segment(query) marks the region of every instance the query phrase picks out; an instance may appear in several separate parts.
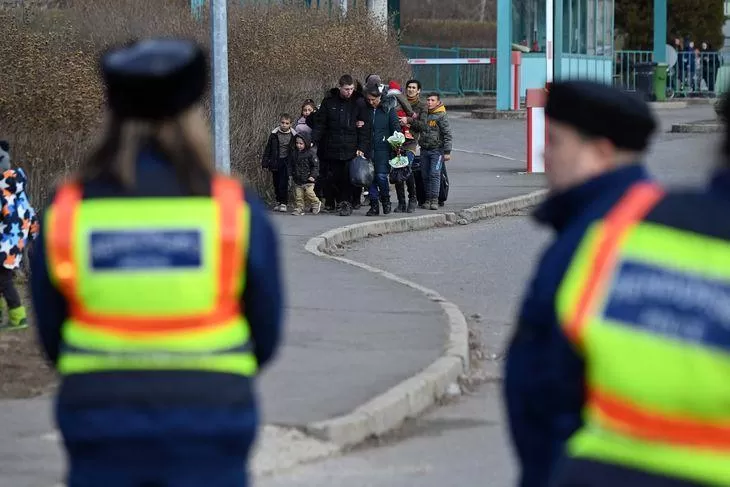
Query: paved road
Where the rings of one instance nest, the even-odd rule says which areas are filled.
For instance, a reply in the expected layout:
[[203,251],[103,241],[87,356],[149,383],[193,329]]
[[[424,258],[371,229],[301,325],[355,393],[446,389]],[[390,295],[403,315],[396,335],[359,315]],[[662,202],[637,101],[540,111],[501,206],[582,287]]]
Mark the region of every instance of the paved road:
[[[499,362],[509,335],[524,284],[550,233],[534,225],[526,215],[516,215],[459,227],[387,236],[356,243],[350,248],[349,257],[398,274],[417,283],[437,290],[460,307],[482,339],[486,356],[498,359],[483,364],[488,371],[499,370]],[[316,464],[301,467],[288,474],[259,480],[256,484],[261,487],[324,487],[346,485],[357,487],[472,485],[503,487],[514,484],[515,468],[505,430],[498,385],[489,383],[452,405],[437,409],[405,427],[403,431],[379,448],[366,448]],[[693,137],[662,135],[652,149],[649,161],[650,170],[669,185],[694,185],[702,183],[712,162],[716,139],[712,136]]]
[[[365,220],[363,209],[359,215],[343,218],[335,216],[299,217],[278,214],[275,219],[282,235],[289,297],[286,344],[276,364],[264,374],[260,384],[266,422],[281,424],[299,424],[346,412],[421,369],[440,353],[444,338],[444,322],[438,307],[408,290],[354,268],[314,257],[304,251],[303,246],[307,239],[333,227]],[[533,191],[543,185],[543,176],[517,174],[523,169],[524,147],[524,122],[478,121],[454,117],[456,157],[450,166],[452,193],[447,209],[452,210]],[[63,467],[60,453],[54,441],[41,437],[52,429],[48,399],[3,402],[0,406],[0,458],[1,485],[17,487],[43,487],[57,480]],[[495,415],[499,409],[493,395],[479,390],[482,401],[455,406],[465,408],[465,415],[483,412],[483,400],[492,401]],[[441,434],[450,438],[454,433],[450,420],[442,419]],[[679,111],[667,115],[672,118],[688,117],[692,120],[708,117]],[[476,438],[486,444],[500,445],[502,441],[488,434],[483,439],[477,431]],[[461,441],[448,442],[456,453]],[[485,152],[504,155],[508,158],[479,155]],[[504,469],[495,464],[493,470],[501,475]],[[423,448],[437,448],[438,439]],[[438,282],[431,287],[448,291]],[[493,254],[494,249],[484,249],[484,255]],[[419,256],[428,261],[428,253]],[[493,316],[485,309],[483,316]],[[503,301],[514,301],[513,295]],[[394,485],[386,480],[381,485]],[[500,434],[497,427],[491,434]],[[480,469],[487,463],[479,461]],[[446,409],[435,414],[447,414]],[[475,421],[485,421],[482,415]]]

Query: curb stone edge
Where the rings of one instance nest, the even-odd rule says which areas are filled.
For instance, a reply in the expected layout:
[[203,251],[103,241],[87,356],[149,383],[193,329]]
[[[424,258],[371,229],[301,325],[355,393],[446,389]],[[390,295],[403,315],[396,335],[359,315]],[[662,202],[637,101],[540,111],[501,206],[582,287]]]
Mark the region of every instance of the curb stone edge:
[[537,204],[543,200],[548,190],[540,190],[528,194],[474,206],[456,213],[443,213],[359,223],[336,228],[310,239],[304,247],[307,251],[319,257],[336,260],[378,275],[418,291],[434,302],[438,302],[447,318],[449,335],[442,355],[422,371],[396,385],[345,415],[308,424],[304,429],[311,436],[333,443],[342,449],[354,446],[372,436],[380,436],[401,426],[406,419],[418,416],[444,396],[447,387],[470,370],[469,358],[468,327],[465,317],[457,306],[443,297],[437,292],[384,270],[340,256],[327,253],[338,246],[365,238],[452,225],[456,223],[465,224],[502,215]]

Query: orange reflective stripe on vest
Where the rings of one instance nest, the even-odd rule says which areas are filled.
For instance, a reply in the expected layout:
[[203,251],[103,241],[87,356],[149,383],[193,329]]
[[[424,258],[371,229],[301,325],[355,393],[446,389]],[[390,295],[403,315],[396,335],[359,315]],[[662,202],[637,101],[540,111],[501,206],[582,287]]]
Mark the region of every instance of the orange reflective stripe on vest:
[[241,210],[244,199],[243,189],[235,180],[216,175],[212,185],[212,198],[217,202],[219,209],[220,245],[219,250],[220,264],[217,288],[217,302],[211,312],[189,316],[163,317],[116,315],[92,313],[81,304],[78,294],[75,255],[76,220],[82,197],[82,187],[76,183],[68,183],[61,186],[54,201],[53,208],[55,221],[48,239],[49,253],[59,288],[68,301],[72,317],[79,322],[93,323],[95,327],[108,329],[123,335],[181,330],[209,325],[215,326],[241,315],[240,303],[234,291],[242,271],[244,246]]
[[596,302],[607,282],[606,276],[614,270],[617,254],[621,244],[631,227],[645,216],[664,194],[663,190],[657,185],[650,183],[637,183],[629,191],[611,211],[604,220],[595,257],[591,264],[586,284],[579,298],[577,309],[565,329],[566,335],[575,343],[580,346],[582,339],[582,331],[592,313]]
[[599,390],[595,387],[589,387],[588,396],[588,401],[591,406],[618,431],[626,433],[638,438],[668,443],[722,450],[730,450],[730,424],[723,424],[704,422],[692,418],[680,417],[671,417],[665,414],[645,410],[620,398],[614,397]]
[[[638,438],[675,444],[725,450],[730,448],[730,424],[711,423],[688,417],[677,417],[644,409],[626,399],[618,397],[600,389],[599,385],[588,383],[587,388],[588,407],[616,430]],[[664,191],[656,185],[649,183],[642,183],[634,186],[607,216],[603,223],[601,234],[586,281],[579,298],[577,310],[566,328],[566,332],[576,345],[582,346],[584,329],[595,315],[595,305],[604,293],[605,286],[610,285],[610,275],[616,268],[621,245],[631,230],[655,205],[664,196]]]

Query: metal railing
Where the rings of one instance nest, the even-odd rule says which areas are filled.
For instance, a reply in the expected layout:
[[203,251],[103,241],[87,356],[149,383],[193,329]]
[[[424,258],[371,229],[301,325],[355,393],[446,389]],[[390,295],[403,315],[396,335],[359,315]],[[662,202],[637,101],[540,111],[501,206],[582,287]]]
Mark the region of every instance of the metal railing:
[[[685,51],[677,53],[677,63],[667,71],[667,98],[715,96],[717,78],[719,70],[724,64],[723,58],[719,52],[713,51],[707,51],[698,53]],[[614,84],[620,86],[629,91],[636,91],[637,72],[636,64],[653,62],[653,51],[636,51],[626,50],[617,52],[614,67]]]
[[[472,95],[476,96],[496,93],[496,64],[485,64],[435,65],[428,64],[424,65],[412,65],[413,75],[422,83],[424,91],[437,91],[444,95],[459,96]],[[450,48],[401,45],[401,50],[407,58],[485,58],[496,57],[496,48],[464,48],[454,47]]]

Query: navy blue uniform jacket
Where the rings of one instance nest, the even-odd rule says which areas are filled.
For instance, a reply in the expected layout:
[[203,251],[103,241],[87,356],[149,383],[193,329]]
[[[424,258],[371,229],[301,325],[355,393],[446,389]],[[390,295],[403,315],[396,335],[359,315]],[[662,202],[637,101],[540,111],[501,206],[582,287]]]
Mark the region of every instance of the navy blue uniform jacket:
[[539,222],[555,229],[557,236],[542,255],[536,273],[529,285],[522,305],[516,330],[507,354],[504,385],[511,435],[521,468],[520,487],[547,486],[556,462],[563,452],[564,443],[581,426],[581,411],[584,401],[584,364],[561,330],[557,319],[555,305],[557,289],[585,232],[592,223],[601,218],[616,204],[631,185],[649,178],[643,166],[631,165],[593,179],[579,186],[552,196],[537,209],[534,216]]
[[[115,455],[123,455],[128,463],[143,462],[148,448],[153,451],[155,442],[165,441],[166,451],[177,449],[180,457],[188,457],[187,449],[196,448],[194,457],[204,463],[208,457],[224,464],[227,456],[238,466],[254,440],[258,421],[255,404],[251,409],[194,407],[135,408],[120,406],[88,409],[56,407],[56,420],[65,440],[73,465],[77,452],[80,458],[103,462]],[[261,201],[251,192],[246,192],[246,200],[250,206],[250,244],[246,266],[247,272],[246,286],[242,296],[259,364],[264,367],[272,358],[279,344],[283,305],[283,294],[279,261],[278,239]],[[68,314],[65,299],[49,279],[46,261],[46,242],[42,232],[33,254],[31,288],[38,331],[43,350],[51,363],[56,364],[59,353],[61,327]],[[151,154],[140,156],[137,175],[138,182],[135,196],[185,196],[176,180],[173,168]],[[100,181],[84,184],[84,199],[123,196],[117,186]],[[195,438],[195,442],[186,442],[185,438]],[[146,465],[153,465],[147,456]]]

